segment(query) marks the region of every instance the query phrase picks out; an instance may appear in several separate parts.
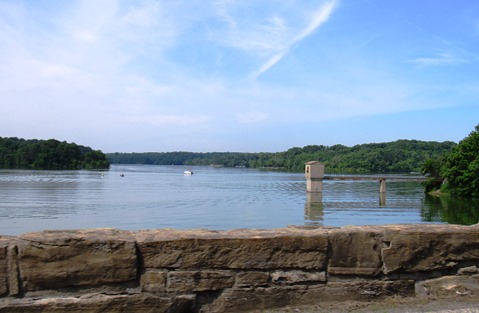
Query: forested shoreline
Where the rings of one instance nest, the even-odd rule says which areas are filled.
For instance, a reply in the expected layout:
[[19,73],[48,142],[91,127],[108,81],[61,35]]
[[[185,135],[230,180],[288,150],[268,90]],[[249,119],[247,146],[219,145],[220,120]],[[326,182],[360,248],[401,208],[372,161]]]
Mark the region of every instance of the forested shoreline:
[[111,164],[143,164],[166,165],[208,165],[230,167],[275,168],[283,170],[300,172],[304,170],[304,163],[313,160],[318,160],[324,162],[328,173],[401,173],[420,172],[426,160],[437,158],[450,151],[457,144],[450,141],[443,142],[408,140],[398,140],[393,142],[361,144],[350,147],[339,145],[328,146],[320,145],[310,145],[303,147],[293,147],[284,152],[268,153],[214,152],[205,153],[187,152],[164,152],[158,153],[154,152],[140,153],[108,153],[107,157]]
[[435,183],[432,181],[425,184],[426,191],[440,190],[441,193],[449,193],[454,196],[479,198],[479,123],[473,131],[456,145],[453,148],[449,153],[433,158],[426,160],[424,165],[423,172],[442,179],[444,183]]
[[89,169],[108,169],[110,165],[104,153],[99,150],[94,150],[91,148],[73,143],[61,142],[54,139],[44,140],[30,139],[28,140],[14,137],[6,138],[0,137],[0,169],[33,169],[46,170]]
[[282,152],[264,152],[254,153],[232,152],[180,152],[111,153],[105,154],[99,150],[73,143],[61,142],[55,139],[43,140],[0,137],[0,169],[29,169],[52,170],[79,169],[108,169],[111,164],[193,165],[206,165],[224,167],[274,168],[278,170],[300,172],[304,170],[304,164],[309,161],[316,160],[323,162],[328,173],[405,173],[418,172],[429,175],[434,179],[424,184],[427,192],[440,189],[453,195],[479,197],[479,124],[471,133],[457,144],[450,141],[441,142],[410,140],[398,140],[393,142],[360,144],[350,147],[338,144],[333,146],[315,145],[308,145],[304,147],[294,147]]

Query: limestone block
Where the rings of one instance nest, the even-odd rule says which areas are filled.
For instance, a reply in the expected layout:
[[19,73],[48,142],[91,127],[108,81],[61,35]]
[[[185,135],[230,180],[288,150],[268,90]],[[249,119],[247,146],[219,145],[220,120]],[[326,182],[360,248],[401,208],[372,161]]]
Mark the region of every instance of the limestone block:
[[52,289],[63,287],[107,284],[124,282],[136,279],[137,263],[136,250],[134,241],[122,240],[120,232],[111,230],[85,230],[83,231],[53,231],[27,234],[22,236],[22,241],[18,246],[19,250],[18,254],[19,266],[23,281],[23,287],[25,291]]
[[173,271],[168,273],[167,288],[167,292],[182,292],[205,291],[211,291],[223,289],[231,287],[234,285],[234,279],[235,275],[234,272],[228,271]]
[[398,280],[392,281],[370,280],[363,280],[357,279],[345,282],[328,282],[325,289],[321,289],[321,298],[325,301],[346,301],[350,300],[355,301],[367,301],[389,297],[409,297],[415,295],[415,282],[412,280]]
[[468,295],[479,295],[479,275],[474,275],[472,276],[445,276],[438,278],[425,281],[422,285],[426,294],[436,296]]
[[270,276],[271,275],[267,272],[253,271],[244,271],[244,272],[237,273],[235,282],[236,282],[235,286],[239,288],[264,287],[268,285]]
[[470,226],[440,225],[404,225],[402,226],[390,227],[385,230],[383,241],[385,244],[382,250],[382,254],[384,265],[384,273],[413,272],[430,271],[447,269],[455,267],[461,262],[475,262],[479,261],[479,228]]
[[0,238],[0,296],[5,296],[8,292],[8,261],[7,257],[8,241],[6,240],[2,240],[2,238]]
[[382,229],[375,227],[345,227],[343,228],[330,231],[329,238],[331,253],[328,270],[329,274],[344,275],[366,275],[370,276],[378,275],[382,269],[381,249],[382,235]]
[[198,269],[202,268],[219,269],[260,269],[283,268],[326,269],[328,244],[326,231],[287,229],[281,230],[239,230],[227,232],[199,231],[172,231],[158,230],[138,233],[137,238],[138,246],[146,268]]
[[152,270],[148,270],[143,274],[141,276],[140,282],[141,286],[141,290],[147,292],[158,293],[165,292],[166,290],[167,272],[165,271]]
[[469,266],[467,267],[461,268],[458,270],[458,274],[461,275],[467,275],[478,274],[479,272],[477,266]]
[[9,296],[15,296],[20,294],[19,270],[18,267],[18,249],[16,245],[11,245],[7,248],[8,270],[8,280],[9,292]]
[[271,279],[274,284],[281,285],[289,285],[308,284],[322,282],[326,282],[326,272],[305,272],[296,270],[294,271],[284,271],[278,270],[271,274]]
[[153,313],[186,312],[193,312],[195,304],[195,295],[184,295],[169,297],[162,297],[150,294],[113,295],[97,294],[91,294],[80,297],[67,296],[63,297],[53,297],[38,299],[34,298],[12,299],[0,299],[0,312],[46,312],[53,313],[76,312],[103,313],[132,312]]
[[247,289],[227,289],[212,302],[203,306],[203,312],[216,313],[226,313],[230,312],[234,313],[243,312],[261,312],[267,309],[282,307],[289,305],[293,305],[297,303],[306,304],[313,299],[318,300],[316,296],[308,293],[308,287],[304,286],[284,286],[282,287],[274,287]]
[[410,280],[397,281],[363,280],[357,279],[353,281],[343,282],[322,283],[313,285],[276,286],[264,288],[244,289],[227,289],[215,300],[203,307],[204,311],[213,313],[234,312],[254,312],[281,307],[299,305],[312,305],[327,302],[350,301],[367,301],[383,299],[389,297],[405,297],[414,296],[414,281]]

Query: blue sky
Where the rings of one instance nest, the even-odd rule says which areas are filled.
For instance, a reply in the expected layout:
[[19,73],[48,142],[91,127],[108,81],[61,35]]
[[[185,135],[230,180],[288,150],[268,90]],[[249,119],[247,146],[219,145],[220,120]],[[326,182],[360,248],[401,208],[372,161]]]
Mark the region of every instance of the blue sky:
[[324,0],[309,1],[281,0],[149,0],[130,1],[108,0],[76,0],[62,1],[40,0],[0,0],[0,136],[64,140],[111,152],[182,151],[281,151],[310,144],[347,145],[408,139],[457,142],[467,136],[479,122],[479,1],[465,0]]

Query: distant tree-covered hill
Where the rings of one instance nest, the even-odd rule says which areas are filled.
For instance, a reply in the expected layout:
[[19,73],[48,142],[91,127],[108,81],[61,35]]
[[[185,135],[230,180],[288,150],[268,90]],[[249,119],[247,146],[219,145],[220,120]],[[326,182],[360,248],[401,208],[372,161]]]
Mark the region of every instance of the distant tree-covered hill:
[[437,157],[450,151],[456,144],[452,142],[437,142],[410,140],[399,140],[395,142],[362,144],[349,147],[342,145],[325,146],[321,145],[309,145],[302,148],[295,147],[283,152],[271,153],[248,153],[226,152],[198,153],[189,152],[143,153],[111,153],[106,155],[111,163],[135,164],[180,165],[216,165],[228,167],[241,166],[259,168],[276,168],[289,171],[295,171],[299,172],[304,170],[304,163],[313,160],[318,160],[324,162],[328,173],[399,173],[420,172],[425,160]]
[[0,137],[0,168],[7,169],[34,169],[51,170],[74,169],[106,169],[110,166],[105,154],[98,150],[94,150],[89,147],[78,145],[74,143],[61,142],[55,139],[43,140],[35,140],[37,139],[28,140],[16,138],[4,138]]

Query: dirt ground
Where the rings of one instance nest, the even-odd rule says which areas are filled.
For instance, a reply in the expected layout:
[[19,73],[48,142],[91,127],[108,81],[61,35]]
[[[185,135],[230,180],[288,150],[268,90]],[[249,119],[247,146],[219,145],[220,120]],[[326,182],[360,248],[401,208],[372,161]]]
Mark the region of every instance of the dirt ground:
[[339,303],[327,303],[310,306],[292,306],[287,308],[266,310],[256,312],[269,313],[303,313],[330,312],[335,313],[346,312],[355,313],[378,312],[398,313],[409,312],[413,313],[418,312],[466,313],[479,312],[479,295],[468,295],[466,296],[444,297],[440,298],[436,297],[393,298],[381,301],[367,302],[348,301]]

